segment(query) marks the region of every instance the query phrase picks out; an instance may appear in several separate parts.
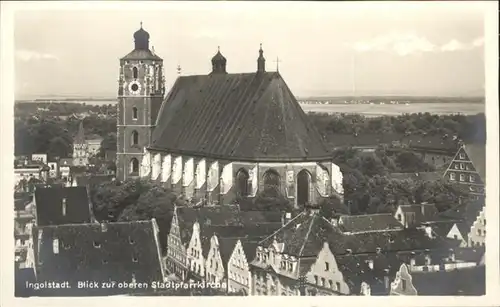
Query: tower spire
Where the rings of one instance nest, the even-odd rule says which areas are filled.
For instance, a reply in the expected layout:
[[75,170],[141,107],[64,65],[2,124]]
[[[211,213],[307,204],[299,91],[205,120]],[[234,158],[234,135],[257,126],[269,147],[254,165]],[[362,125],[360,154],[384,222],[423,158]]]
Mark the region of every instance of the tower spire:
[[257,72],[265,72],[265,59],[263,55],[262,43],[261,42],[259,52],[259,56],[257,60],[258,67],[257,68]]

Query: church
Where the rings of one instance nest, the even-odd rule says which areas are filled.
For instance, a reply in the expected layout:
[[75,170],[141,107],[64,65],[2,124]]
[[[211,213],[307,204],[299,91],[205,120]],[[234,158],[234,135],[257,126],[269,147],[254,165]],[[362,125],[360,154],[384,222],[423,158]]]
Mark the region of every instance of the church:
[[322,137],[307,117],[288,86],[278,71],[267,71],[262,46],[258,52],[255,71],[246,73],[227,73],[228,62],[219,49],[211,61],[211,72],[203,75],[179,76],[167,94],[163,72],[163,60],[149,48],[150,34],[142,28],[134,33],[135,48],[120,60],[117,131],[117,180],[132,178],[149,178],[162,184],[176,193],[194,201],[204,199],[211,204],[229,204],[240,198],[252,198],[262,191],[270,188],[278,192],[295,205],[314,204],[321,199],[332,195],[343,196],[342,175],[340,169],[332,160],[332,154],[323,141]]

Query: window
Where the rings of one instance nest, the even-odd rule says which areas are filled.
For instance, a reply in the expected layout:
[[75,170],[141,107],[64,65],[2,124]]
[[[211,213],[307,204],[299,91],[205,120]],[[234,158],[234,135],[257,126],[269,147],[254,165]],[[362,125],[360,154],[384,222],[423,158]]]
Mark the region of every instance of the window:
[[214,267],[213,266],[213,261],[211,258],[210,263],[210,268]]
[[450,180],[454,181],[456,177],[455,174],[456,173],[450,173]]
[[236,179],[239,196],[245,197],[248,196],[250,191],[249,186],[249,175],[245,169],[241,169],[237,171]]
[[139,172],[139,162],[136,158],[132,158],[130,164],[130,172],[134,174],[140,173]]
[[329,285],[331,289],[334,289],[334,285],[332,280],[329,280]]
[[318,277],[319,276],[315,275],[314,274],[315,284],[318,285]]
[[405,291],[406,289],[406,280],[404,279],[402,279],[402,290]]
[[218,262],[216,262],[215,265],[215,269],[217,272],[218,268]]
[[454,238],[456,241],[458,238],[458,237],[455,233]]
[[459,158],[463,160],[464,158],[465,160],[465,154],[464,153],[460,153],[459,156]]
[[321,286],[323,286],[324,288],[325,284],[325,278],[321,278]]
[[131,144],[134,145],[138,145],[139,143],[139,134],[138,132],[134,130],[131,135]]
[[132,118],[133,120],[137,120],[138,118],[138,109],[135,107],[133,107],[132,112]]
[[136,79],[138,78],[138,69],[137,67],[133,67],[133,78]]
[[340,291],[340,282],[336,282],[336,290],[339,291]]
[[58,254],[59,252],[59,241],[56,237],[56,239],[53,239],[53,252],[54,254]]
[[325,262],[325,271],[329,271],[329,263],[327,262]]
[[486,226],[486,219],[483,220],[483,225]]
[[66,216],[66,198],[63,198],[62,201],[62,215],[65,216]]
[[465,181],[465,175],[464,174],[460,174],[460,181]]
[[457,163],[454,164],[454,169],[458,170],[459,168],[459,164]]
[[460,169],[463,170],[465,169],[465,167],[464,163],[460,163]]
[[475,182],[475,178],[474,175],[470,175],[469,177],[469,181],[471,182]]
[[397,216],[397,220],[400,221],[401,221],[402,217],[401,218],[401,214],[398,214]]

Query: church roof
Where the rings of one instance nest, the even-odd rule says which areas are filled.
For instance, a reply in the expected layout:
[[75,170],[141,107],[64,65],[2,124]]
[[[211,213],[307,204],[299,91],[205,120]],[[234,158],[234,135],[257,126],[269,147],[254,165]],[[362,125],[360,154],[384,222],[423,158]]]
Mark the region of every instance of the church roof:
[[188,155],[245,161],[308,161],[329,160],[331,155],[326,148],[320,135],[313,124],[309,120],[283,79],[278,72],[267,72],[265,73],[215,74],[179,77],[164,102],[160,110],[150,149]]

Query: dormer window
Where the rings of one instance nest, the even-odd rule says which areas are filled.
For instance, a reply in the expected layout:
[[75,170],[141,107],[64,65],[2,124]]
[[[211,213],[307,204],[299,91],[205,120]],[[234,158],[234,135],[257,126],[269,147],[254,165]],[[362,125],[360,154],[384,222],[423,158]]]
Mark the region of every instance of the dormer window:
[[135,264],[136,263],[138,262],[138,258],[137,257],[133,257],[132,260]]
[[135,240],[131,237],[129,237],[129,243],[131,244],[135,244]]
[[97,241],[94,241],[93,244],[94,247],[97,248],[101,248],[101,243]]

